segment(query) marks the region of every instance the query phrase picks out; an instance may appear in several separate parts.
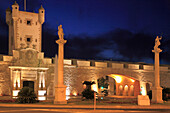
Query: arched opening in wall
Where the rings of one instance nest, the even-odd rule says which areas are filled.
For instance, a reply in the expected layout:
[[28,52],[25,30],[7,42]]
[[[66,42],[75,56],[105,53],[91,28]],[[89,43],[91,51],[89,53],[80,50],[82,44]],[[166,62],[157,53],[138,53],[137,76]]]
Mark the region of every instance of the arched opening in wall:
[[126,85],[124,86],[124,90],[123,94],[124,96],[128,96],[128,85]]
[[151,90],[150,85],[149,83],[146,83],[146,91],[147,93]]
[[116,83],[115,79],[113,79],[114,89],[114,95],[116,95]]
[[109,76],[106,76],[102,77],[97,80],[98,86],[98,93],[101,94],[107,93],[106,96],[107,94],[110,95],[116,95],[116,82],[114,78]]
[[123,86],[121,85],[119,85],[119,95],[122,96],[123,96]]
[[130,88],[130,92],[129,96],[134,96],[134,85],[131,85]]
[[136,86],[135,83],[137,80],[131,77],[126,76],[126,75],[115,74],[111,74],[107,76],[109,76],[109,79],[113,79],[111,80],[113,81],[109,80],[109,89],[110,93],[112,88],[113,90],[113,91],[112,95],[121,96],[135,96],[135,94],[133,93],[138,92],[140,91],[140,87]]

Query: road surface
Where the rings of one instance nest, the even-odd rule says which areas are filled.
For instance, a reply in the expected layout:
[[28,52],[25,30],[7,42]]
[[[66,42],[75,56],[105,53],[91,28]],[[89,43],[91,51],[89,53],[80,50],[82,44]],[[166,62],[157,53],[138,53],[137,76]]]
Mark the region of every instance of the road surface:
[[69,109],[63,108],[65,109],[59,108],[52,108],[44,107],[46,108],[38,107],[0,107],[0,113],[107,113],[105,112],[112,113],[122,113],[120,112],[125,113],[170,113],[170,110],[161,109],[157,110],[152,109],[150,110],[136,110],[138,109],[134,110],[130,110],[122,109],[123,110],[115,109],[99,109],[95,110],[91,109]]

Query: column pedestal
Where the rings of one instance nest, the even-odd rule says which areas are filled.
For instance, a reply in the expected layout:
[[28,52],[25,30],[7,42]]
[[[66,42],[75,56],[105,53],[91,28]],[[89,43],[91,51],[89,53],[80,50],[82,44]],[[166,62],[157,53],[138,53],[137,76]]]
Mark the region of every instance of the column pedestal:
[[162,96],[162,88],[160,87],[153,87],[152,90],[152,102],[157,103],[163,103]]
[[58,86],[60,85],[56,86],[55,87],[55,97],[54,104],[67,104],[66,97],[66,87],[67,86],[63,85]]

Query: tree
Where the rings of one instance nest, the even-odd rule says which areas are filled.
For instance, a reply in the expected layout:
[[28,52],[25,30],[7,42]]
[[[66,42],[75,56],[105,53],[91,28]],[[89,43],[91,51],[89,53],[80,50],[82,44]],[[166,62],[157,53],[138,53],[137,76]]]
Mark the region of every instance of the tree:
[[107,80],[102,77],[103,78],[98,79],[98,86],[99,88],[103,87],[104,88],[108,88],[109,83],[108,85]]
[[86,89],[92,90],[91,89],[91,85],[95,84],[95,82],[93,81],[85,81],[84,80],[83,85],[85,84],[86,85]]
[[34,103],[38,101],[36,99],[37,97],[32,88],[27,87],[23,87],[18,94],[17,102],[22,103]]
[[104,93],[105,97],[106,96],[108,95],[108,91],[105,89],[107,89],[109,84],[108,85],[107,80],[102,77],[103,78],[98,79],[98,88],[100,89],[101,88],[102,89],[101,92]]
[[83,93],[82,91],[82,96],[86,98],[87,99],[93,99],[94,97],[94,91],[91,90],[91,85],[95,84],[94,80],[93,82],[91,81],[84,81],[83,84],[86,84],[86,89],[84,89]]

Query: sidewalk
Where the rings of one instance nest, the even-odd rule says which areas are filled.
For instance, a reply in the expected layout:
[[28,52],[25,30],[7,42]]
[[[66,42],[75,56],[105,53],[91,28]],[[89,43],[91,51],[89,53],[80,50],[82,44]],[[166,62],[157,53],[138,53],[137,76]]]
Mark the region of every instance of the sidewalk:
[[[64,109],[92,109],[95,107],[92,105],[45,105],[29,104],[1,104],[0,102],[0,107],[25,107],[40,108],[53,108],[58,109],[56,108],[61,109],[59,108]],[[96,107],[97,109],[110,110],[116,109],[117,110],[122,110],[126,109],[131,110],[148,109],[152,110],[153,109],[157,110],[156,109],[160,110],[161,109],[165,109],[170,110],[170,106],[168,105],[154,105],[146,106],[130,105],[97,105]]]

